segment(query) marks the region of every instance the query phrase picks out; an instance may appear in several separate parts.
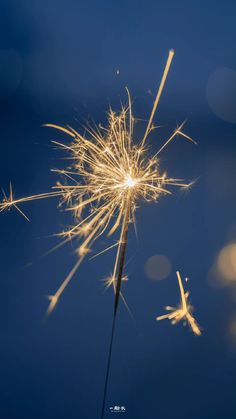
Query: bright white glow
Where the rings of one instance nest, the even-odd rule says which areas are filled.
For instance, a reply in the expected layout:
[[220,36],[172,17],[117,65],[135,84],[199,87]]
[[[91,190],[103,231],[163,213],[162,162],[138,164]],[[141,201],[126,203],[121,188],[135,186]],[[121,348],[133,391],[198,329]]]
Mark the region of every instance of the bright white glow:
[[136,184],[138,182],[129,175],[128,174],[125,181],[125,185],[128,187],[134,187]]

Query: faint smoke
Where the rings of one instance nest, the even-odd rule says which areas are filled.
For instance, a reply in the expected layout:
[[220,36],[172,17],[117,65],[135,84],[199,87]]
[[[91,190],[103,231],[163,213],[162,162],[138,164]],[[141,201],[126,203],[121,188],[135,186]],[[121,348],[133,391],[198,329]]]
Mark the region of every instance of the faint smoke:
[[236,314],[234,313],[229,322],[228,328],[227,330],[227,334],[228,342],[230,346],[231,350],[236,350]]
[[20,54],[14,50],[0,50],[0,99],[6,98],[16,90],[20,83],[22,78],[22,60]]

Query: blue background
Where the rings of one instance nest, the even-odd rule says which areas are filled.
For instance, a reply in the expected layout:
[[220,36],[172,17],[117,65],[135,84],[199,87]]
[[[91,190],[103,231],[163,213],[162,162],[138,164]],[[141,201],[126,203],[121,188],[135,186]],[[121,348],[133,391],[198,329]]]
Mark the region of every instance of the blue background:
[[[125,85],[129,87],[134,101],[135,115],[140,118],[148,118],[169,49],[175,48],[175,56],[155,122],[163,126],[149,139],[155,152],[176,125],[188,117],[185,131],[199,142],[196,147],[180,138],[161,154],[161,167],[172,176],[198,180],[189,194],[177,192],[171,197],[164,198],[157,204],[141,204],[137,212],[138,241],[132,231],[129,238],[126,272],[130,280],[124,284],[124,292],[134,317],[133,321],[121,303],[119,310],[106,412],[106,417],[113,417],[108,408],[117,405],[126,407],[125,418],[130,419],[219,419],[230,419],[236,416],[235,396],[236,384],[235,372],[236,342],[229,333],[230,324],[236,316],[234,287],[214,287],[209,279],[209,272],[220,249],[230,240],[236,240],[236,161],[235,124],[226,121],[214,114],[208,105],[206,94],[209,78],[218,68],[227,67],[235,70],[235,1],[137,1],[68,1],[2,0],[0,7],[0,185],[7,190],[11,180],[17,197],[48,191],[58,178],[49,169],[64,166],[63,155],[53,149],[50,140],[59,138],[58,134],[40,127],[45,122],[67,123],[77,129],[89,118],[105,124],[108,106],[119,109],[120,101],[126,101]],[[57,209],[57,199],[26,204],[21,207],[32,218],[29,224],[13,210],[0,216],[0,418],[5,419],[97,419],[100,414],[113,305],[112,291],[105,292],[101,280],[112,271],[114,252],[84,263],[64,295],[52,316],[45,321],[44,314],[48,303],[45,296],[54,292],[76,260],[73,246],[69,245],[42,259],[34,261],[58,242],[53,235],[71,222],[68,215]],[[168,321],[157,323],[154,318],[162,313],[166,304],[176,305],[179,295],[175,273],[176,268],[191,278],[188,284],[196,311],[196,316],[203,329],[203,336],[198,338],[181,325],[173,327]],[[145,262],[153,254],[164,254],[171,260],[172,272],[166,280],[153,282],[145,275]],[[101,251],[106,244],[105,238],[96,247]]]

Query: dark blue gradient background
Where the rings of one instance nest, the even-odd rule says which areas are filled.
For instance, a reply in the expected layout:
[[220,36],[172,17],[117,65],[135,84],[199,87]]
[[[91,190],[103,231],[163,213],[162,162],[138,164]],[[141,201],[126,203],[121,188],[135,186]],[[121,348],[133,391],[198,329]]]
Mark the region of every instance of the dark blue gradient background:
[[[0,8],[0,185],[7,190],[11,180],[18,197],[48,191],[57,178],[49,168],[64,167],[63,154],[53,149],[50,140],[61,137],[57,133],[40,127],[45,122],[66,123],[77,128],[89,118],[105,124],[109,103],[117,110],[121,102],[126,100],[125,86],[129,87],[133,98],[136,117],[148,118],[169,49],[174,48],[176,53],[155,121],[162,126],[150,139],[154,152],[176,125],[188,117],[185,131],[199,142],[196,147],[180,138],[161,154],[161,166],[172,176],[198,180],[190,193],[177,192],[173,196],[164,198],[157,204],[142,204],[137,213],[138,241],[132,230],[128,248],[126,272],[130,280],[124,284],[124,292],[134,317],[133,322],[122,303],[119,309],[107,406],[107,418],[112,416],[108,408],[115,405],[126,406],[126,419],[233,419],[236,414],[235,398],[236,382],[235,373],[236,339],[229,334],[230,325],[236,316],[235,288],[212,287],[208,273],[220,249],[230,240],[236,239],[236,161],[235,124],[222,120],[211,111],[206,96],[209,77],[220,67],[235,69],[235,23],[236,9],[234,1],[169,1],[124,1],[1,0]],[[112,291],[104,293],[102,279],[111,272],[115,254],[111,252],[84,264],[66,291],[52,316],[45,321],[44,316],[47,305],[46,295],[53,293],[75,262],[74,247],[69,245],[27,267],[28,263],[36,259],[58,242],[52,235],[71,222],[69,215],[57,209],[57,200],[23,204],[22,209],[32,218],[29,224],[13,210],[0,216],[0,415],[1,419],[98,419],[100,414],[113,305]],[[199,322],[203,328],[203,335],[199,339],[181,325],[174,327],[167,322],[156,323],[155,316],[162,313],[164,305],[177,303],[178,293],[175,269],[190,277],[189,286]],[[144,267],[147,259],[155,253],[167,255],[173,265],[171,275],[161,282],[154,282],[147,278]],[[104,238],[96,247],[101,251],[106,243]]]

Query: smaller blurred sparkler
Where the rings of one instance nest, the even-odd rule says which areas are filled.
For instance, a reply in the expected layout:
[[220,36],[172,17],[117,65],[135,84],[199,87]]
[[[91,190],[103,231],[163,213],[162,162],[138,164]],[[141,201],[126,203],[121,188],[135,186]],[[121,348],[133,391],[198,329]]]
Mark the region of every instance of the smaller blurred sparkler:
[[193,310],[193,306],[188,302],[189,295],[190,295],[189,291],[185,292],[184,289],[183,284],[180,273],[178,271],[176,272],[179,285],[181,300],[179,306],[175,307],[167,306],[164,308],[170,313],[156,317],[156,320],[160,320],[169,319],[173,325],[181,321],[181,320],[188,323],[190,327],[194,334],[199,335],[197,336],[201,335],[201,330],[195,319],[192,314]]

